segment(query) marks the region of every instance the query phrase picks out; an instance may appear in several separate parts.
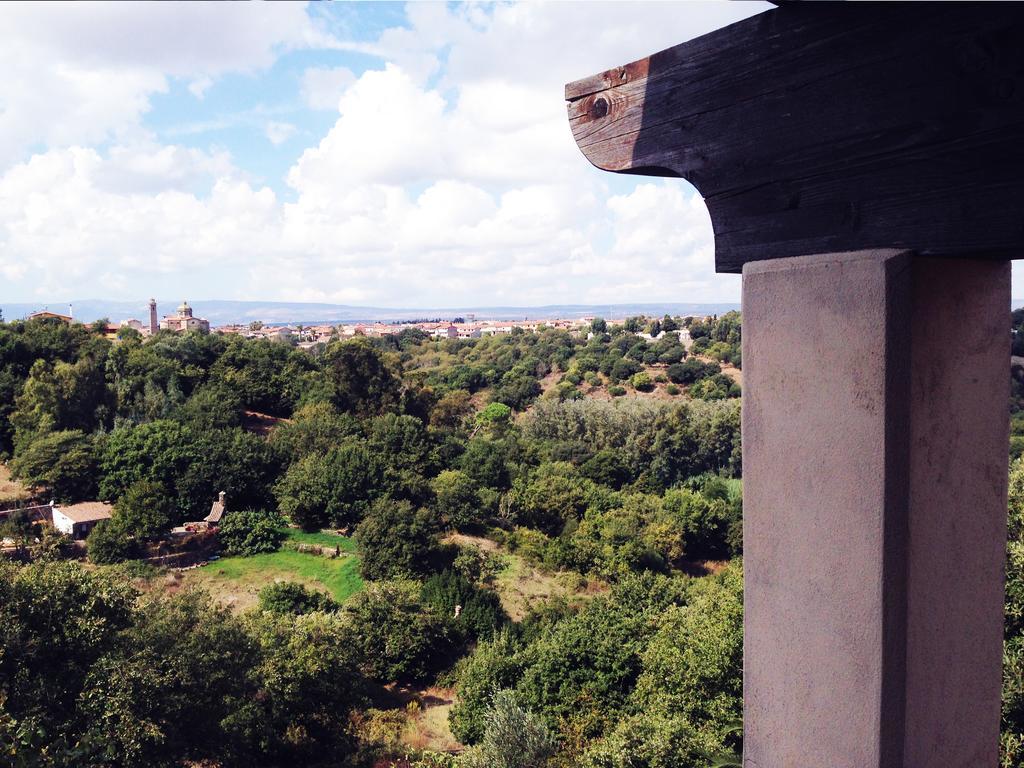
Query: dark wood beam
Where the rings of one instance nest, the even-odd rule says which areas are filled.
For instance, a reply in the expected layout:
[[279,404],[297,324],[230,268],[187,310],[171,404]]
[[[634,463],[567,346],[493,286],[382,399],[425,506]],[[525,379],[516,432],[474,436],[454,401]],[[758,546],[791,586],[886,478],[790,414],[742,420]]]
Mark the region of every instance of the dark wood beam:
[[1024,3],[800,3],[785,5],[640,60],[566,85],[571,131],[583,153],[596,167],[617,172],[687,178],[705,198],[715,230],[717,271],[738,273],[746,261],[869,248],[907,248],[923,255],[1000,259],[1024,258]]

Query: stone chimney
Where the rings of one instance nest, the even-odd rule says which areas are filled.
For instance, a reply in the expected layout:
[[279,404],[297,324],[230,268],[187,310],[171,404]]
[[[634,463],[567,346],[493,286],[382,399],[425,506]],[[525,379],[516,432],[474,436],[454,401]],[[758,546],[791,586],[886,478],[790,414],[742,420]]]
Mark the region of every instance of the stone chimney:
[[226,494],[224,491],[220,491],[218,495],[218,502],[223,506],[225,503],[226,498]]
[[155,335],[158,329],[157,316],[157,307],[155,299],[151,298],[149,301],[149,327],[150,335]]

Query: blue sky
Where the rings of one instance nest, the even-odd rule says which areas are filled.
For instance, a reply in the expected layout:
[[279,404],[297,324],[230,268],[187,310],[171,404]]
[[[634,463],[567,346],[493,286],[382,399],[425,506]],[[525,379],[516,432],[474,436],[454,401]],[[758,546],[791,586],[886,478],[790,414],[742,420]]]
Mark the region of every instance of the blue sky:
[[153,294],[193,299],[308,300],[398,306],[738,300],[738,278],[714,274],[710,224],[701,199],[682,181],[613,176],[592,169],[570,139],[561,86],[570,80],[638,58],[768,8],[764,3],[692,3],[410,4],[388,3],[156,4],[5,4],[0,7],[0,64],[8,75],[0,83],[0,301],[55,302],[76,298],[141,299]]

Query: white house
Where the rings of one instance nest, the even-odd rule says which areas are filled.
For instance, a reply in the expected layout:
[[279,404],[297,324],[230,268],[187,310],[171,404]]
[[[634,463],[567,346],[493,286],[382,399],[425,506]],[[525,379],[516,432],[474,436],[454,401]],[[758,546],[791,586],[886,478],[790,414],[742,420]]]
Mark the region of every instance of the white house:
[[52,517],[54,528],[76,540],[84,539],[100,520],[111,519],[112,506],[104,502],[95,501],[93,502],[86,502],[65,506],[52,505]]

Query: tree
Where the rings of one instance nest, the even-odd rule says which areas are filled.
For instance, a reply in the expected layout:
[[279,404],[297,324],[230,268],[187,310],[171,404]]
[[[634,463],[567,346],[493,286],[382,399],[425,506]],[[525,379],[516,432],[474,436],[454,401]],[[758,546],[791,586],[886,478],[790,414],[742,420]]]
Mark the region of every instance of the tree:
[[591,332],[598,336],[607,333],[607,323],[603,318],[595,317],[591,322]]
[[541,386],[535,377],[514,371],[510,372],[504,375],[499,383],[491,393],[492,401],[519,410],[523,410],[541,393]]
[[603,448],[590,457],[580,468],[581,475],[597,483],[618,489],[631,480],[629,468],[624,461],[620,451],[609,448]]
[[362,668],[369,677],[384,683],[394,682],[411,683],[422,682],[433,673],[449,664],[454,648],[445,619],[422,605],[419,599],[420,586],[410,581],[394,581],[375,584],[354,596],[344,608],[353,632],[349,640],[356,652]]
[[700,580],[691,590],[688,608],[669,608],[660,627],[643,654],[643,672],[637,682],[633,698],[638,711],[659,712],[683,716],[697,732],[706,734],[709,748],[721,747],[732,722],[740,719],[742,711],[742,573],[737,565],[731,565],[715,577]]
[[306,405],[298,409],[290,421],[277,426],[270,432],[270,442],[282,455],[287,456],[293,461],[311,453],[325,453],[354,436],[360,433],[359,422],[349,414],[339,414],[329,402],[314,402]]
[[608,735],[589,748],[579,764],[579,768],[677,768],[681,766],[704,766],[710,764],[709,755],[694,736],[693,729],[682,716],[643,712],[621,720]]
[[475,420],[476,428],[475,432],[483,428],[487,429],[494,433],[500,433],[509,425],[512,415],[512,409],[503,403],[499,402],[492,402],[477,414]]
[[29,442],[25,443],[11,464],[12,474],[34,489],[46,489],[54,500],[67,503],[94,498],[96,493],[97,456],[93,440],[78,429],[41,433]]
[[[41,765],[40,755],[52,755],[64,766],[79,763],[72,749],[80,721],[76,705],[85,680],[96,661],[116,644],[119,633],[133,621],[134,590],[123,580],[104,573],[87,571],[74,562],[53,562],[16,566],[0,562],[0,685],[4,695],[0,715],[0,736],[10,765]],[[8,732],[19,737],[7,740]]]
[[377,580],[423,574],[430,571],[437,551],[436,535],[439,527],[436,517],[427,509],[416,509],[407,501],[384,498],[375,502],[356,530],[355,536],[360,548],[362,574],[366,579]]
[[567,522],[579,520],[588,506],[593,488],[590,481],[573,475],[573,470],[566,464],[548,464],[532,481],[520,480],[515,483],[508,499],[509,506],[519,524],[538,529],[550,535],[557,535]]
[[628,379],[635,374],[641,372],[641,366],[634,361],[623,358],[617,358],[611,368],[610,375],[613,380],[618,381]]
[[291,465],[274,490],[281,512],[293,522],[308,531],[319,530],[330,525],[338,527],[354,526],[363,518],[372,500],[380,494],[383,475],[378,458],[361,443],[349,441],[325,453],[310,453]]
[[283,525],[279,516],[271,512],[256,510],[228,512],[223,517],[218,534],[219,540],[224,546],[228,554],[246,556],[275,551],[279,548],[284,538]]
[[168,505],[176,503],[175,487],[192,464],[205,460],[198,447],[196,436],[189,428],[171,420],[159,420],[133,427],[127,426],[118,428],[111,432],[104,444],[100,460],[100,497],[107,499],[118,498],[134,483],[143,479],[157,482],[166,490]]
[[488,711],[495,691],[512,687],[518,682],[524,667],[524,662],[517,654],[521,650],[512,631],[506,627],[497,632],[492,639],[480,642],[474,652],[458,665],[457,697],[448,718],[453,735],[463,744],[477,744],[483,739],[486,728]]
[[430,424],[433,428],[453,432],[461,428],[467,416],[472,413],[474,408],[471,398],[470,392],[464,389],[455,389],[441,397],[434,406],[430,415]]
[[0,521],[0,539],[7,538],[13,540],[19,553],[24,554],[33,540],[41,534],[40,525],[32,519],[30,513],[22,509],[15,509],[10,512],[4,520]]
[[110,414],[102,354],[96,357],[84,356],[72,363],[61,360],[52,363],[44,359],[37,359],[32,365],[29,375],[16,399],[16,408],[10,415],[10,422],[15,430],[15,447],[19,448],[46,432],[64,430],[80,430],[87,433],[107,424]]
[[210,383],[199,387],[180,408],[177,415],[183,421],[199,432],[204,432],[241,426],[242,417],[242,401],[238,393],[223,383]]
[[397,403],[400,390],[400,381],[385,362],[383,356],[366,339],[353,339],[328,345],[326,357],[327,374],[332,387],[332,398],[336,406],[342,411],[365,417],[385,412]]
[[240,621],[226,609],[217,607],[205,592],[186,591],[169,598],[153,600],[141,606],[131,625],[89,671],[78,700],[84,727],[82,742],[91,754],[93,765],[143,765],[164,768],[220,758],[217,762],[232,758],[237,749],[233,737],[223,727],[256,691],[252,684],[251,671],[259,662],[259,652]]
[[140,540],[156,540],[168,534],[173,515],[173,508],[169,500],[167,490],[159,483],[149,480],[139,480],[128,487],[114,505],[113,518],[117,527],[123,532]]
[[365,704],[365,684],[357,666],[358,656],[352,642],[352,632],[341,615],[317,612],[295,617],[262,612],[251,615],[247,623],[248,634],[258,643],[260,655],[249,676],[256,686],[251,695],[223,725],[233,740],[246,746],[234,758],[233,765],[264,765],[276,768],[299,766],[333,766],[343,764],[356,750],[357,745],[350,721],[352,709]]
[[476,483],[464,473],[457,470],[444,470],[431,483],[435,496],[434,508],[443,521],[448,525],[460,530],[481,522],[480,505]]

